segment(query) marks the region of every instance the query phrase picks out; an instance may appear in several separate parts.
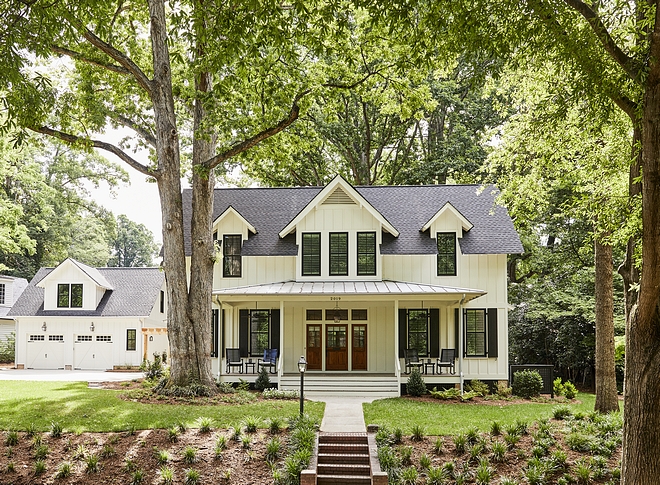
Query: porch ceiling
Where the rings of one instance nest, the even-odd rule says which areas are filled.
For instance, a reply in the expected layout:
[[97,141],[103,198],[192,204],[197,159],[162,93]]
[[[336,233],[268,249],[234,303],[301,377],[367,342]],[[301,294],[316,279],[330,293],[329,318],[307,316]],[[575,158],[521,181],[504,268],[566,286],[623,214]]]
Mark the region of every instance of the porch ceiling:
[[219,289],[214,290],[213,294],[226,299],[233,299],[237,297],[275,297],[279,298],[321,296],[333,295],[340,296],[356,296],[383,297],[383,299],[421,297],[428,299],[447,300],[447,301],[460,299],[465,295],[465,302],[486,294],[485,290],[445,286],[384,280],[382,281],[335,281],[313,282],[298,282],[292,281]]

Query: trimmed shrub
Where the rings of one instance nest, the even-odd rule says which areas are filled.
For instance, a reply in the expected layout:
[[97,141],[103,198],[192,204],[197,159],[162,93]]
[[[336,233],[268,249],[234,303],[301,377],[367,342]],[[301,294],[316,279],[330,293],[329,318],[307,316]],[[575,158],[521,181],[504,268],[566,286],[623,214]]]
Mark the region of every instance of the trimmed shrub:
[[271,388],[272,385],[266,367],[261,367],[261,369],[255,382],[255,389],[259,391],[263,391],[267,389]]
[[539,396],[543,386],[543,381],[539,372],[532,370],[523,370],[514,373],[513,388],[513,394],[520,397],[528,399],[530,398]]
[[565,397],[568,399],[574,399],[577,395],[577,388],[569,381],[568,381],[564,383],[565,393]]
[[473,379],[466,387],[467,391],[471,391],[482,397],[484,397],[490,394],[490,390],[489,386],[485,383],[477,379]]
[[409,395],[414,396],[421,396],[427,392],[426,384],[418,368],[413,368],[408,379],[406,388]]

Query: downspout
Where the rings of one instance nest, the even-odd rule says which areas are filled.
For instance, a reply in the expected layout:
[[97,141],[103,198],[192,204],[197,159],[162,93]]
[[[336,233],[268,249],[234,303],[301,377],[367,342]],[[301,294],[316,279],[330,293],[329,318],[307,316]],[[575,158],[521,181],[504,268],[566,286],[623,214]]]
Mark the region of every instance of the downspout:
[[462,298],[459,302],[459,347],[458,351],[459,359],[459,376],[460,388],[461,396],[464,392],[464,384],[463,361],[464,336],[463,321],[463,305],[466,299],[466,295],[464,293]]

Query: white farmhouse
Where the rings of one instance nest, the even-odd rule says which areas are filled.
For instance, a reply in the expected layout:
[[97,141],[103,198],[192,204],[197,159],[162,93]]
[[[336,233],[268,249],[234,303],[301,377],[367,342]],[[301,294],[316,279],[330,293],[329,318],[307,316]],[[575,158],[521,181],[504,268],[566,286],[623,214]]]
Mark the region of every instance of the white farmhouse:
[[72,259],[67,259],[55,268],[41,268],[8,314],[16,320],[16,364],[18,368],[51,369],[84,369],[105,370],[120,367],[139,366],[144,358],[152,359],[152,354],[168,350],[166,323],[167,305],[164,274],[159,268],[93,268]]
[[[508,369],[507,298],[507,254],[522,253],[522,245],[505,208],[496,203],[497,190],[493,186],[459,185],[354,187],[338,176],[325,187],[215,189],[213,230],[219,256],[214,271],[212,349],[214,369],[220,380],[253,379],[266,350],[275,349],[278,357],[270,378],[282,388],[299,388],[298,362],[301,355],[307,360],[306,391],[325,393],[399,395],[409,367],[405,355],[417,357],[411,364],[423,370],[427,384],[451,386],[465,380],[506,381]],[[456,351],[455,374],[450,367],[437,366],[444,350]],[[184,221],[190,222],[191,192],[184,190]],[[190,256],[190,240],[185,249]]]

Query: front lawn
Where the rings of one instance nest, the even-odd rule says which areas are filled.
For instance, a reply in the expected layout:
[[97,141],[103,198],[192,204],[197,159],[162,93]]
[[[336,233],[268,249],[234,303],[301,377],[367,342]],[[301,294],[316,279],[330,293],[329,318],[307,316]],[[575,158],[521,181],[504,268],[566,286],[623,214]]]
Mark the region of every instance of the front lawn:
[[[193,426],[196,419],[200,417],[212,418],[214,427],[227,428],[237,425],[247,416],[254,416],[263,420],[276,417],[284,420],[298,413],[298,401],[267,400],[247,404],[197,405],[145,404],[118,399],[119,391],[88,388],[85,382],[55,382],[3,381],[0,386],[0,429],[26,430],[32,425],[39,431],[49,430],[52,422],[58,422],[65,430],[76,432],[103,432],[135,429],[168,428],[180,422]],[[322,419],[325,404],[321,402],[306,402],[304,411],[319,423]]]
[[[413,426],[422,426],[428,435],[438,436],[454,434],[472,428],[477,428],[484,432],[490,430],[492,422],[496,421],[503,425],[514,424],[518,421],[530,422],[552,416],[553,403],[538,403],[531,401],[523,403],[509,403],[505,401],[490,401],[484,404],[469,403],[449,403],[445,401],[420,401],[404,398],[390,398],[363,404],[365,423],[384,426],[390,429],[401,428],[405,433],[409,433]],[[592,394],[579,393],[573,404],[565,402],[555,404],[569,405],[573,413],[578,412],[587,413],[593,411],[596,397]]]

